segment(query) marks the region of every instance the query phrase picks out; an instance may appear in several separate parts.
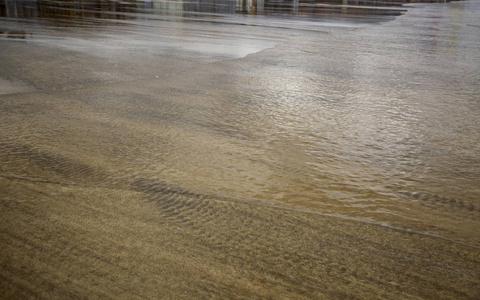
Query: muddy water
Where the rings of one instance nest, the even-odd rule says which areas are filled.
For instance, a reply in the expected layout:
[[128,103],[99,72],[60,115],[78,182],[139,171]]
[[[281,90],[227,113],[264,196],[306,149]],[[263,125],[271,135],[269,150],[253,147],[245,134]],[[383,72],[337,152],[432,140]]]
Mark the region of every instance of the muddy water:
[[[122,295],[151,297],[163,291],[165,297],[220,294],[228,297],[271,296],[339,297],[473,297],[478,296],[480,226],[480,51],[479,4],[475,1],[383,7],[370,3],[244,2],[207,3],[201,2],[28,2],[0,1],[0,194],[4,243],[11,245],[2,252],[3,273],[13,294],[66,296],[66,289],[78,296]],[[52,276],[22,278],[22,267],[35,273],[50,270]],[[105,290],[90,287],[103,276],[91,270],[104,269]],[[66,247],[74,250],[58,261],[58,251]],[[77,278],[77,282],[61,281],[68,275]],[[45,288],[46,282],[61,290]],[[193,278],[188,285],[183,276]],[[120,290],[127,283],[129,292]],[[144,263],[142,271],[134,267]]]

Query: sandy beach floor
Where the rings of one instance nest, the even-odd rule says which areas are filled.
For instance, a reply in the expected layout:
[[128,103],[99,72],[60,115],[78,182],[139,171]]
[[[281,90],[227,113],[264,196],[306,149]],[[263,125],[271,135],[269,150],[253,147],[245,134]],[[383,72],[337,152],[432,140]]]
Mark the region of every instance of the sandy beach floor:
[[[475,22],[457,12],[473,10],[444,5],[433,10],[420,8],[393,21],[400,13],[390,16],[384,25],[365,23],[325,25],[279,18],[209,17],[182,17],[150,15],[149,20],[125,13],[122,19],[82,19],[70,22],[66,19],[0,19],[0,234],[0,299],[475,299],[480,299],[480,205],[478,201],[478,78]],[[448,41],[436,33],[461,37]]]
[[[5,299],[22,298],[62,299],[69,298],[155,299],[159,298],[180,299],[204,298],[231,299],[384,299],[474,299],[480,296],[480,249],[446,238],[329,216],[246,200],[217,197],[181,187],[172,182],[165,182],[154,176],[156,169],[134,169],[135,164],[142,165],[144,158],[155,154],[153,144],[184,136],[187,129],[174,126],[169,134],[155,135],[158,128],[147,122],[132,122],[131,118],[122,118],[123,109],[115,109],[112,114],[101,112],[116,102],[99,103],[97,108],[91,109],[91,104],[76,100],[89,94],[85,99],[97,99],[97,93],[121,95],[148,90],[157,83],[121,84],[61,92],[37,92],[2,95],[3,142],[2,147],[3,174],[0,178],[0,297]],[[462,232],[468,236],[477,212],[466,210]],[[195,141],[204,140],[202,146],[221,144],[222,138],[206,134]],[[180,158],[174,149],[185,149],[187,139],[165,154]],[[201,169],[190,178],[201,181]],[[167,167],[165,173],[179,174]],[[441,216],[451,210],[437,210]],[[195,186],[195,182],[185,182],[185,186]],[[228,164],[219,157],[218,164]]]
[[398,299],[473,299],[479,296],[479,278],[480,250],[434,237],[390,229],[384,227],[278,208],[210,198],[193,194],[154,182],[137,182],[136,188],[121,189],[67,185],[1,177],[0,184],[3,194],[1,201],[0,293],[4,299],[21,298],[114,298],[118,299],[161,298],[189,299],[193,298],[242,299],[266,298],[273,299],[377,299],[381,298]]

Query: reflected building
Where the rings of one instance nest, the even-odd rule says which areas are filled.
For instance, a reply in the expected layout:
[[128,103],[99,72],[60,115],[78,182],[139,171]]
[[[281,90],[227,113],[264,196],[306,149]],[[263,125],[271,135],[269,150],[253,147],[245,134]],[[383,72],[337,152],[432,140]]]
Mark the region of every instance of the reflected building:
[[236,0],[236,12],[239,13],[256,14],[260,14],[263,12],[264,2],[266,0]]
[[136,18],[127,13],[137,13],[140,7],[144,6],[144,2],[130,1],[117,1],[95,0],[85,1],[87,0],[63,1],[49,1],[41,0],[37,1],[27,0],[0,0],[0,16],[11,18],[38,18],[61,19],[101,18],[104,19],[121,19]]
[[19,18],[38,18],[38,8],[37,1],[25,0],[0,0],[0,17]]
[[[306,16],[310,15],[314,16],[333,14],[341,14],[345,13],[352,14],[372,14],[379,10],[373,9],[371,8],[379,6],[384,7],[401,6],[400,2],[396,1],[382,0],[237,0],[237,12],[256,14],[273,15],[277,14],[286,15],[297,15]],[[381,9],[382,14],[386,12]]]
[[149,1],[153,13],[158,14],[172,14],[186,12],[229,14],[239,13],[240,14],[259,14],[272,15],[276,14],[287,15],[304,15],[315,14],[342,13],[346,11],[353,13],[364,13],[366,9],[361,6],[401,6],[398,2],[394,1],[364,0],[153,0]]
[[[388,14],[387,6],[400,6],[399,2],[388,0],[254,0],[143,0],[139,1],[131,0],[76,0],[66,1],[0,0],[0,16],[4,17],[19,18],[79,19],[87,18],[110,19],[131,19],[142,18],[141,15],[150,14],[183,16],[187,14],[192,15],[192,13],[223,14],[285,15],[296,16],[304,18],[323,18],[329,15],[350,14]],[[374,8],[381,5],[383,9]]]
[[235,14],[235,0],[151,0],[150,4],[152,8],[152,12],[155,14],[170,15],[175,15],[182,14],[185,12],[210,13],[227,14]]

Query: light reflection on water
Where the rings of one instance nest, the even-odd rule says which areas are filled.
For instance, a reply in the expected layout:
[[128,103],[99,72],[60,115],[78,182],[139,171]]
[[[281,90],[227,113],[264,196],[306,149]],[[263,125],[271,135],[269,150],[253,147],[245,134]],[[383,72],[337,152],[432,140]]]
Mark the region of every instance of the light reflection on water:
[[357,18],[362,21],[373,22],[385,21],[388,16],[398,16],[404,11],[397,2],[334,0],[327,1],[295,0],[282,1],[272,0],[224,0],[220,1],[180,0],[169,1],[165,0],[125,1],[33,1],[1,0],[0,5],[0,16],[12,18],[42,18],[79,20],[84,19],[132,19],[141,18],[145,15],[151,14],[180,16],[182,17],[221,14],[279,15],[283,18],[288,18],[318,20],[353,20]]
[[[359,7],[314,5],[302,2],[281,4],[259,0],[253,13],[276,16],[261,19],[261,24],[275,26],[280,19],[284,28],[273,31],[252,26],[234,27],[239,21],[221,14],[222,24],[169,22],[144,15],[199,16],[188,12],[215,14],[250,13],[247,2],[227,2],[218,6],[200,2],[149,2],[122,4],[111,2],[53,2],[46,6],[33,2],[18,6],[15,15],[9,2],[2,7],[2,15],[7,17],[71,19],[75,21],[93,18],[133,21],[117,31],[90,32],[94,38],[36,40],[52,48],[110,60],[119,65],[126,56],[133,62],[127,66],[141,71],[137,82],[69,91],[49,97],[50,107],[23,100],[26,106],[14,107],[20,116],[4,114],[3,147],[8,150],[1,166],[4,173],[27,177],[51,176],[50,180],[119,186],[144,178],[173,184],[203,194],[286,205],[317,212],[385,223],[404,228],[437,232],[478,246],[480,242],[473,234],[480,215],[479,132],[479,59],[478,5],[473,2],[424,6],[381,26],[361,27],[359,23],[377,21],[374,7],[352,19]],[[346,18],[356,24],[345,27],[320,26],[320,32],[296,31],[291,19],[320,18],[332,11],[332,19]],[[159,79],[154,76],[164,65],[153,65],[158,57],[179,58],[183,62],[201,61],[181,74],[172,68]],[[87,71],[79,72],[82,64],[66,66],[60,73],[71,68],[86,77],[90,69],[116,75],[109,67],[104,69],[77,59],[87,66]],[[35,158],[37,169],[19,168],[27,155]],[[62,156],[85,163],[78,174],[89,174],[88,180],[74,172],[79,167]],[[381,12],[380,20],[389,20],[392,12],[400,16],[400,10],[393,9]],[[34,118],[17,126],[23,114],[32,114]],[[316,21],[303,24],[305,29],[318,28]],[[248,22],[257,22],[256,16],[245,16]],[[152,59],[143,65],[137,56]],[[31,106],[49,116],[37,115]],[[34,145],[34,150],[14,144]],[[58,157],[41,151],[59,153]],[[200,62],[216,62],[208,66]],[[57,85],[47,80],[57,90]]]

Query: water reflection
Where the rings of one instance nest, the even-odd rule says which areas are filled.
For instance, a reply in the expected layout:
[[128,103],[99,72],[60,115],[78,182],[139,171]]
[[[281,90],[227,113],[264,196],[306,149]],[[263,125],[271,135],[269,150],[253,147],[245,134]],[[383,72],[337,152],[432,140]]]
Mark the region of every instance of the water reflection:
[[85,18],[124,19],[129,17],[122,13],[129,12],[136,12],[139,8],[139,2],[133,1],[103,1],[99,0],[95,1],[42,1],[20,0],[2,0],[0,3],[0,16],[12,18],[37,18],[74,19]]
[[18,39],[25,40],[27,37],[27,33],[24,31],[16,30],[10,31],[6,31],[0,30],[0,36],[4,36],[8,38]]
[[357,15],[384,16],[399,16],[403,10],[397,8],[398,4],[394,2],[387,3],[375,0],[368,1],[348,0],[167,0],[115,1],[93,0],[61,1],[0,0],[0,16],[12,18],[40,18],[73,19],[95,18],[106,19],[136,19],[141,14],[176,15],[182,16],[194,13],[223,14],[281,15],[299,18],[342,19]]

